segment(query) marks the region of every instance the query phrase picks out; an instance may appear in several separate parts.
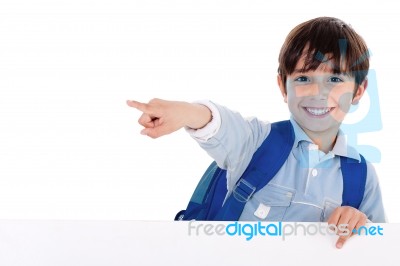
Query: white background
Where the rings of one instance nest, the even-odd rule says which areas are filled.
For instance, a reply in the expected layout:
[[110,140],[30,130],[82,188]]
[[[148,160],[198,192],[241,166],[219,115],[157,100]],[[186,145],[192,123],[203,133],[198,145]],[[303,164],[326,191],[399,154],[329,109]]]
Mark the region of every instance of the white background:
[[[116,265],[121,266],[144,265],[202,265],[301,265],[320,266],[321,264],[329,266],[344,265],[381,265],[383,257],[393,265],[400,265],[400,259],[398,255],[400,228],[400,224],[374,224],[375,228],[381,225],[383,235],[363,235],[353,237],[347,241],[341,250],[335,248],[337,237],[326,232],[327,224],[305,223],[286,223],[282,225],[282,234],[297,230],[297,234],[286,234],[286,239],[282,240],[283,236],[257,235],[247,242],[245,235],[216,235],[215,228],[222,225],[228,226],[227,222],[164,222],[156,221],[149,222],[137,221],[41,221],[33,220],[14,221],[0,220],[0,264],[7,266],[55,266],[85,266],[89,265],[104,266]],[[258,224],[241,222],[239,225],[253,226]],[[319,225],[323,228],[319,233],[315,233]],[[205,226],[210,229],[207,235],[204,230]],[[263,233],[268,223],[263,223]],[[308,233],[304,236],[306,226]],[[236,229],[231,227],[231,233]],[[189,236],[189,225],[191,232]],[[269,232],[274,232],[272,228]]]
[[397,140],[398,108],[398,69],[400,41],[398,31],[399,13],[392,3],[384,1],[378,3],[339,1],[134,1],[115,0],[23,1],[0,1],[0,219],[62,219],[171,220],[177,211],[185,207],[197,182],[211,160],[183,130],[171,135],[155,140],[140,135],[139,112],[124,105],[127,99],[147,101],[154,97],[188,101],[207,98],[239,111],[246,116],[253,115],[271,121],[287,119],[289,114],[276,85],[277,57],[281,46],[288,32],[299,23],[318,16],[336,16],[349,23],[365,38],[372,52],[371,67],[377,74],[383,130],[361,135],[358,141],[380,148],[383,162],[376,164],[389,222],[400,222]]

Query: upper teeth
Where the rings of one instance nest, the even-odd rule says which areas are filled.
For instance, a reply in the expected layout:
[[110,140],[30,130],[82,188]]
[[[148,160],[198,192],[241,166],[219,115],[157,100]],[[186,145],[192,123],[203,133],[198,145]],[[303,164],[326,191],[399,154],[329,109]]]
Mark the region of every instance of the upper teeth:
[[331,108],[311,108],[307,107],[307,109],[306,107],[307,111],[314,115],[321,115],[325,114],[330,111]]

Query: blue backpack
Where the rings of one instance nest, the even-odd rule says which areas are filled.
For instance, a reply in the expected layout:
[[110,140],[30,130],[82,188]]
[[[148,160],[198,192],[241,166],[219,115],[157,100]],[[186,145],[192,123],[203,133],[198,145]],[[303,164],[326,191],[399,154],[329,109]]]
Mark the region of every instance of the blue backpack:
[[[285,121],[277,122],[271,124],[271,132],[254,154],[248,166],[243,174],[236,184],[232,192],[224,203],[227,192],[227,187],[226,170],[219,168],[215,161],[210,165],[199,182],[194,192],[186,209],[181,211],[175,216],[175,220],[208,220],[231,221],[237,221],[241,215],[245,205],[255,193],[269,183],[279,170],[287,159],[292,149],[294,142],[294,131],[290,121],[285,119]],[[361,163],[354,159],[340,156],[341,169],[343,178],[343,183],[342,206],[351,206],[358,209],[363,198],[365,187],[367,171],[366,161],[361,154]]]

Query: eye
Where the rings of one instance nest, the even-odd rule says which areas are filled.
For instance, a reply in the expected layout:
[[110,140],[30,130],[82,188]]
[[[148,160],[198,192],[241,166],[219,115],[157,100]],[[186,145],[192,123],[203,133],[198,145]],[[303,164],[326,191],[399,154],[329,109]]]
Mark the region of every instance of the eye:
[[301,76],[297,78],[296,77],[295,81],[300,82],[309,82],[310,81],[308,77],[304,76]]
[[333,76],[335,77],[330,77],[329,80],[329,82],[336,83],[343,82],[343,80],[341,78],[337,77]]

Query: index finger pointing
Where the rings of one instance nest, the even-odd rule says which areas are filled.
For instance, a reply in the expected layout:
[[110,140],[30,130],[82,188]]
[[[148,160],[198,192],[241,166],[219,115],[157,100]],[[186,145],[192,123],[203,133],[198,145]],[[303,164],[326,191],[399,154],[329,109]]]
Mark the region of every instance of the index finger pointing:
[[336,244],[336,248],[341,249],[346,241],[347,241],[348,237],[342,236],[340,236],[337,241]]
[[139,109],[137,110],[141,111],[145,113],[148,113],[148,106],[147,104],[132,100],[127,100],[127,105],[134,108]]

